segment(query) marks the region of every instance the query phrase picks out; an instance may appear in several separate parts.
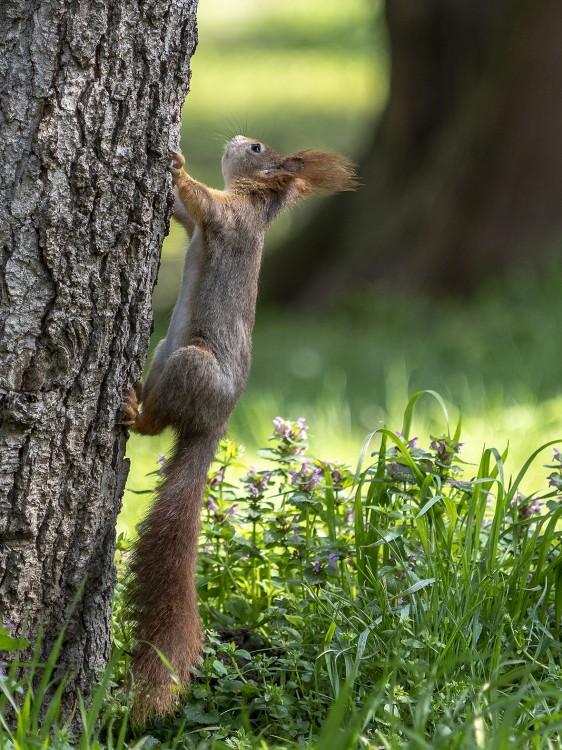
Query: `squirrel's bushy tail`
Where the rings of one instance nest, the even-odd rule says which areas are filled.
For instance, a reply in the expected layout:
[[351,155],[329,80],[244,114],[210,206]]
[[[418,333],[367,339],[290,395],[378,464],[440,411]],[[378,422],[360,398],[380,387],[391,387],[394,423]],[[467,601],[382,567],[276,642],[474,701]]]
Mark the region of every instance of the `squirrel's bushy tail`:
[[201,628],[198,614],[195,579],[201,508],[208,469],[216,448],[218,437],[207,435],[194,435],[187,438],[179,438],[170,460],[164,470],[164,480],[158,489],[155,502],[140,528],[138,540],[133,550],[126,581],[125,605],[134,624],[137,643],[132,655],[132,669],[134,678],[133,721],[141,723],[151,716],[164,716],[177,701],[180,687],[174,683],[158,652],[162,653],[171,665],[183,688],[190,682],[190,669],[196,662],[201,649]]
[[359,185],[356,177],[354,164],[339,153],[308,150],[293,154],[285,158],[289,170],[294,171],[296,185],[300,195],[304,196],[308,194],[328,194],[343,191],[354,191]]

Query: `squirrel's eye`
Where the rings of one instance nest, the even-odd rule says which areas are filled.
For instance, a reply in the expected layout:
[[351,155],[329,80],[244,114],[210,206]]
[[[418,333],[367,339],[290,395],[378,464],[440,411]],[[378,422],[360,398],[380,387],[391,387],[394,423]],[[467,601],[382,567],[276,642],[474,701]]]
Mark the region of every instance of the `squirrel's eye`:
[[261,151],[261,146],[259,143],[255,143],[250,145],[250,147],[252,151],[256,153],[260,153]]

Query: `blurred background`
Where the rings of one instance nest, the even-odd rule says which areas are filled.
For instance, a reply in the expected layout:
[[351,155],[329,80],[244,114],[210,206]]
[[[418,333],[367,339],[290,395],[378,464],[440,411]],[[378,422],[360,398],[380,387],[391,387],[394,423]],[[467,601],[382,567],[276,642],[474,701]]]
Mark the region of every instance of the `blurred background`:
[[[260,463],[254,452],[265,445],[274,416],[308,419],[314,452],[320,457],[355,463],[365,435],[383,424],[398,430],[409,395],[422,388],[436,389],[449,404],[452,429],[462,413],[466,461],[476,459],[484,444],[502,450],[510,443],[510,465],[515,472],[535,447],[562,434],[559,362],[562,275],[558,261],[562,230],[562,5],[556,0],[532,4],[519,0],[288,0],[200,0],[199,45],[192,62],[191,90],[184,108],[181,145],[190,173],[207,184],[222,188],[220,161],[225,141],[239,132],[263,140],[282,153],[308,148],[339,150],[357,161],[362,185],[358,193],[313,200],[281,217],[269,233],[265,253],[251,377],[231,422],[230,437],[246,446],[245,463]],[[155,329],[151,346],[164,336],[177,293],[187,241],[181,230],[173,224],[164,248],[154,303]],[[149,488],[159,453],[168,451],[171,435],[130,439],[132,466],[122,523],[138,504],[139,496],[130,492]],[[421,435],[442,434],[447,426],[430,399],[417,411],[416,429]],[[535,481],[543,485],[546,472],[539,464]]]

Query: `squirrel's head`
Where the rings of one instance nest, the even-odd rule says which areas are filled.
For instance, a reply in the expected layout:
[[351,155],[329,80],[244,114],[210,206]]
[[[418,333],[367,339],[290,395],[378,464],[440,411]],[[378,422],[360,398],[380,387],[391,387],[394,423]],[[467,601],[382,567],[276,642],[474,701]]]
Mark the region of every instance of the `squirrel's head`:
[[273,169],[282,157],[267,145],[257,140],[238,135],[227,142],[222,162],[222,170],[227,188],[238,180],[246,178],[253,179],[266,176],[268,170]]
[[257,140],[240,135],[237,135],[227,143],[222,162],[223,177],[227,188],[232,187],[237,183],[256,184],[263,186],[278,187],[277,183],[279,178],[292,176],[303,168],[304,162],[300,156],[292,156],[286,157],[279,154],[266,144]]
[[346,158],[334,153],[314,151],[303,151],[285,156],[279,154],[265,143],[238,134],[227,143],[222,162],[222,169],[226,188],[257,192],[265,190],[282,191],[292,184],[295,189],[293,199],[301,195],[316,193],[329,193],[344,190],[354,190],[357,186],[353,165]]

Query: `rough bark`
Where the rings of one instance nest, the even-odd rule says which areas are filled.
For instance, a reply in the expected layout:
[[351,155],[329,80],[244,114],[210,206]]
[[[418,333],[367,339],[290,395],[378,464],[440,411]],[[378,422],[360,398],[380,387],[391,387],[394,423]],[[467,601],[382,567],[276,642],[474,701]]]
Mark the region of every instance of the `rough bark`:
[[68,616],[70,604],[84,579],[87,585],[67,628],[62,658],[65,668],[76,673],[75,686],[86,694],[96,671],[109,656],[115,525],[128,468],[124,459],[125,431],[118,423],[123,388],[137,379],[142,371],[151,327],[151,296],[170,209],[170,182],[167,176],[167,148],[178,144],[181,106],[188,90],[190,57],[196,44],[196,0],[3,0],[0,9],[0,128],[2,148],[0,163],[0,258],[1,280],[0,336],[0,621],[11,621],[34,638],[40,624],[43,629],[43,654],[47,653]]
[[359,170],[364,187],[354,196],[337,196],[327,202],[315,221],[265,265],[264,296],[318,308],[369,282],[404,292],[420,291],[447,295],[469,295],[487,274],[500,275],[518,264],[547,262],[562,233],[562,143],[559,136],[562,129],[562,48],[558,32],[562,19],[562,5],[556,0],[542,0],[531,5],[523,0],[430,0],[421,4],[407,0],[388,0],[386,7],[391,50],[391,84],[388,104]]

